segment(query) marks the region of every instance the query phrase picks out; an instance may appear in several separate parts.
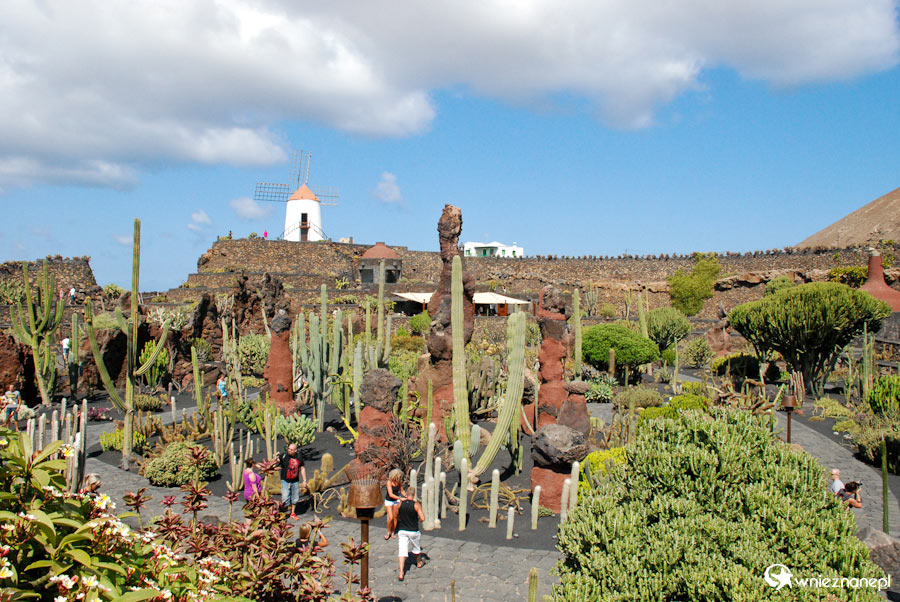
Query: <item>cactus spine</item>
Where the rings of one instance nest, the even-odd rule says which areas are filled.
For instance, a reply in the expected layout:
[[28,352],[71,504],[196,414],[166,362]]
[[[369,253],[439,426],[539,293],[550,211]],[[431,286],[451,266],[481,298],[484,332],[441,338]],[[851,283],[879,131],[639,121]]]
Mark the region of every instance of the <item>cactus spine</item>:
[[122,469],[129,470],[132,458],[135,382],[137,378],[146,374],[156,361],[159,354],[162,350],[172,321],[168,320],[163,324],[161,335],[155,343],[153,352],[143,365],[137,365],[137,335],[140,318],[138,304],[140,260],[140,220],[135,218],[134,231],[132,273],[131,307],[129,319],[125,320],[120,309],[116,308],[116,317],[119,329],[126,334],[125,385],[125,394],[124,399],[120,396],[110,378],[101,353],[94,329],[91,303],[89,299],[85,302],[85,325],[95,363],[105,388],[113,404],[120,410],[124,410],[125,414],[123,433],[122,460]]
[[456,434],[462,443],[464,456],[468,459],[468,451],[470,447],[469,405],[466,381],[466,358],[464,338],[463,297],[462,268],[461,259],[457,254],[452,260],[451,297],[452,367]]
[[14,336],[21,343],[30,346],[34,363],[35,378],[37,382],[43,405],[51,405],[54,396],[57,373],[56,354],[51,338],[58,328],[63,316],[64,302],[61,297],[54,302],[54,294],[55,278],[50,273],[45,259],[43,266],[41,279],[38,289],[37,299],[33,300],[31,283],[28,274],[28,262],[23,262],[23,270],[25,305],[20,300],[11,312]]
[[518,418],[521,411],[521,400],[524,388],[525,348],[525,328],[526,316],[524,312],[517,312],[507,318],[507,337],[509,353],[508,359],[509,375],[506,393],[502,400],[496,426],[484,451],[473,470],[472,475],[477,477],[483,473],[494,460],[503,442],[509,437],[512,444],[513,439],[511,429],[514,425],[517,442],[519,422]]
[[574,338],[573,365],[574,373],[576,379],[580,379],[582,374],[582,325],[580,303],[580,294],[579,289],[575,288],[573,295],[573,318]]

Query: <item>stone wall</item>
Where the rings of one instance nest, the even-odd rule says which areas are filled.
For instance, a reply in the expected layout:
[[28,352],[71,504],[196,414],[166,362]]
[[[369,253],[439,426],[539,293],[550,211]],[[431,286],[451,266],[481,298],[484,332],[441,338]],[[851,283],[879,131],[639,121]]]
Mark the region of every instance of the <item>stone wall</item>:
[[[67,291],[73,287],[81,293],[97,285],[90,265],[90,257],[70,258],[64,258],[60,256],[46,257],[49,272],[55,277],[57,287],[61,287]],[[11,279],[22,280],[22,261],[11,261],[0,264],[0,281]],[[33,283],[40,276],[43,260],[29,262],[29,275]]]

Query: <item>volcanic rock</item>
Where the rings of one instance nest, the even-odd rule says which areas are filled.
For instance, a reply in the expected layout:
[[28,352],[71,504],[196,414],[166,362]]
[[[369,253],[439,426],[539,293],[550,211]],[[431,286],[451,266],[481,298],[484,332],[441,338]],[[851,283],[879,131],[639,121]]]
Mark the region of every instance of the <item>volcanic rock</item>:
[[589,447],[583,434],[570,427],[559,424],[550,424],[539,429],[534,438],[532,445],[532,455],[535,466],[560,469],[570,467],[573,462],[583,460],[589,451]]
[[294,409],[293,388],[293,360],[290,345],[291,318],[287,311],[279,309],[272,321],[271,327],[272,333],[269,355],[264,372],[264,378],[268,381],[270,397],[282,412],[289,413]]

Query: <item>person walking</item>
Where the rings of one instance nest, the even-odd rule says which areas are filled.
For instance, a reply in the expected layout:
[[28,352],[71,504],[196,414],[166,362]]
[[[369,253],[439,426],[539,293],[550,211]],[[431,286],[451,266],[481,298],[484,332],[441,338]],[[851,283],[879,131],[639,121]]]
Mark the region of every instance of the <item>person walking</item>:
[[403,472],[396,468],[390,471],[387,481],[385,485],[386,494],[384,503],[387,516],[387,533],[384,540],[389,540],[391,537],[396,535],[397,525],[397,511],[401,500]]
[[18,432],[18,421],[19,409],[22,403],[20,394],[13,384],[9,384],[6,392],[3,397],[4,403],[4,422],[8,429],[11,425]]
[[285,454],[280,455],[281,500],[285,511],[290,508],[291,518],[297,521],[296,507],[299,502],[301,478],[303,487],[307,487],[307,476],[302,455],[298,451],[297,444],[291,443]]
[[262,477],[253,470],[254,464],[253,460],[248,458],[245,462],[245,467],[243,471],[244,492],[243,494],[246,501],[250,501],[253,496],[262,493],[261,485]]
[[420,503],[413,499],[411,488],[405,490],[401,488],[400,493],[401,497],[397,512],[397,531],[399,552],[398,557],[399,571],[398,580],[403,581],[405,577],[406,562],[410,552],[416,556],[416,567],[421,568],[424,564],[424,553],[420,544],[421,534],[419,528],[419,522],[424,521],[425,517]]

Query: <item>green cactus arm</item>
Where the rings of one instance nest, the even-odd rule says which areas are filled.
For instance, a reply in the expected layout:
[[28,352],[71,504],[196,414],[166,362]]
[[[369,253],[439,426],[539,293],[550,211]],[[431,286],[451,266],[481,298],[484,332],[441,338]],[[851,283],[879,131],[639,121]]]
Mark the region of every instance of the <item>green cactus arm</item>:
[[117,326],[124,334],[129,335],[130,333],[129,322],[125,319],[120,307],[116,307],[114,311],[114,316]]
[[525,312],[517,312],[508,317],[507,328],[507,335],[510,342],[509,367],[509,373],[506,394],[501,403],[496,426],[484,451],[472,471],[472,475],[479,476],[490,466],[504,441],[510,436],[510,429],[513,419],[518,418],[524,387],[525,345]]
[[23,262],[23,277],[25,285],[25,307],[28,310],[26,314],[29,323],[28,326],[28,330],[33,336],[38,332],[37,328],[36,319],[34,312],[31,285],[28,273],[28,262]]
[[25,316],[21,301],[16,305],[18,306],[12,308],[13,333],[15,338],[20,342],[30,347],[33,343],[33,338],[30,332],[26,327],[24,322]]
[[469,406],[466,382],[466,358],[464,340],[463,294],[462,271],[461,258],[457,255],[453,257],[451,276],[451,316],[453,388],[455,404],[454,409],[456,424],[456,431],[462,443],[466,459],[470,445]]
[[69,353],[70,363],[77,365],[80,361],[80,343],[79,316],[78,312],[73,312],[72,317],[72,339],[70,345],[70,355]]
[[323,340],[326,340],[327,334],[327,288],[325,284],[322,284],[320,291],[320,334]]
[[53,322],[50,321],[51,311],[51,305],[53,300],[55,279],[49,272],[47,261],[43,261],[39,300],[41,305],[41,320],[36,332],[44,332],[49,333],[55,330],[58,326],[62,316],[62,301],[56,304],[56,314],[54,315]]
[[150,356],[144,364],[135,369],[135,375],[139,376],[143,376],[153,365],[164,347],[164,343],[168,334],[171,324],[171,320],[166,320],[163,325],[161,334],[155,343],[154,349]]
[[93,318],[90,298],[85,301],[85,325],[93,357],[100,376],[105,389],[109,395],[114,406],[121,411],[125,411],[125,404],[121,397],[116,390],[104,362],[97,340],[93,325]]

